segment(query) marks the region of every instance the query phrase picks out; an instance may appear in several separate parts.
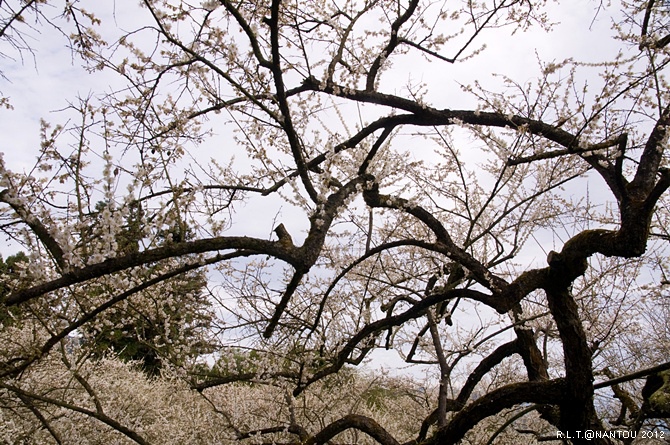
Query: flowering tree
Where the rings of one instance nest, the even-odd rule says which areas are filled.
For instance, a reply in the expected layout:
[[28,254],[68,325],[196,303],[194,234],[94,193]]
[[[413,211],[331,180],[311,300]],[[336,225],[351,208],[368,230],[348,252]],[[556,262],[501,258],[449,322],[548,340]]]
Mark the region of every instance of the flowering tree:
[[[576,431],[599,431],[596,442],[631,441],[630,432],[654,433],[654,420],[670,414],[668,302],[663,290],[668,266],[666,190],[670,184],[666,151],[670,110],[666,70],[670,37],[667,5],[655,0],[599,5],[593,16],[611,15],[614,35],[597,35],[593,44],[616,46],[612,59],[545,61],[539,48],[537,80],[525,83],[506,75],[492,88],[470,71],[457,92],[444,82],[414,81],[424,63],[443,73],[487,58],[486,37],[552,29],[546,1],[425,2],[421,1],[265,2],[216,0],[201,3],[143,0],[129,31],[109,28],[79,2],[66,2],[63,24],[46,21],[64,31],[94,77],[113,72],[124,84],[117,91],[83,99],[66,109],[77,124],[41,124],[42,141],[35,170],[19,174],[3,163],[0,195],[4,233],[28,254],[21,273],[4,276],[1,378],[4,430],[28,435],[36,429],[58,444],[73,436],[85,442],[92,420],[137,443],[165,442],[146,395],[175,393],[167,423],[207,444],[219,440],[322,444],[346,433],[348,442],[369,441],[383,444],[480,442],[505,435],[545,438],[570,433],[574,443],[591,443]],[[150,324],[152,351],[161,357],[160,378],[154,384],[100,352],[95,335],[141,325]],[[373,384],[351,371],[381,348],[396,350],[404,363],[423,366],[427,382],[406,387],[389,380]],[[8,48],[20,51],[25,20],[45,18],[46,1],[3,2],[1,37]],[[214,438],[180,423],[181,413],[194,411],[221,435]],[[96,369],[127,376],[135,385],[120,387]],[[135,392],[138,400],[124,404],[119,394]]]

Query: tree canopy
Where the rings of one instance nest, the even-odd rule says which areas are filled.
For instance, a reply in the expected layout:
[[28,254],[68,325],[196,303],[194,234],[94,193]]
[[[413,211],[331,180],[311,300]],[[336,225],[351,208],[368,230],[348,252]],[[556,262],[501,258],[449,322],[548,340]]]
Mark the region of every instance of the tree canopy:
[[[144,0],[117,18],[96,1],[17,0],[0,2],[0,72],[15,83],[13,66],[30,57],[40,64],[39,32],[60,37],[72,56],[101,87],[85,96],[63,98],[64,110],[41,121],[34,167],[14,167],[8,159],[0,162],[0,224],[14,261],[1,264],[0,429],[10,443],[325,443],[434,444],[544,441],[570,434],[572,443],[631,443],[634,437],[666,441],[670,411],[670,327],[668,221],[670,90],[665,75],[670,58],[670,6],[658,0],[597,2],[368,0],[362,1]],[[380,350],[394,351],[405,378],[374,368]],[[0,90],[3,120],[15,116],[21,99]],[[538,36],[553,36],[567,51],[559,60],[548,46],[532,46]],[[572,8],[587,8],[589,15],[572,28],[560,25],[572,15]],[[584,60],[581,47],[602,48]],[[521,42],[534,49],[534,56],[514,47]],[[591,439],[576,432],[598,431]]]

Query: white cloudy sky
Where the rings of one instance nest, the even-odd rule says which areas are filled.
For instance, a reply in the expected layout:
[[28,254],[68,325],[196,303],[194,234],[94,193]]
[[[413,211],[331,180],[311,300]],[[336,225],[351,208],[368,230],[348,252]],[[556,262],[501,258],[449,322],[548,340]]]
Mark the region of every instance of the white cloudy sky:
[[[436,108],[470,108],[474,106],[473,98],[462,93],[459,85],[477,80],[494,90],[500,81],[493,73],[505,74],[520,83],[530,82],[539,76],[538,56],[544,63],[571,58],[576,61],[597,62],[610,58],[621,46],[611,37],[611,14],[619,14],[616,5],[606,11],[598,11],[600,0],[565,0],[549,4],[547,10],[550,20],[556,24],[550,33],[538,29],[509,36],[509,29],[489,30],[481,34],[478,44],[487,44],[487,49],[475,58],[453,65],[440,61],[426,62],[423,57],[406,58],[404,63],[396,62],[392,70],[384,74],[386,83],[398,85],[401,93],[404,85],[421,81],[428,85],[428,101]],[[0,109],[0,147],[6,166],[13,171],[26,172],[32,168],[39,149],[39,122],[41,118],[54,124],[63,123],[75,116],[61,111],[80,96],[100,95],[123,86],[118,76],[104,72],[87,73],[79,59],[70,52],[67,39],[53,28],[45,27],[39,31],[27,31],[26,36],[34,51],[34,55],[25,51],[21,56],[3,46],[0,51],[8,56],[0,59],[0,70],[6,78],[0,78],[0,95],[10,98],[13,110]],[[110,44],[120,32],[135,29],[149,14],[134,2],[104,2],[83,0],[78,4],[93,11],[103,22],[103,36]],[[255,236],[271,236],[274,220],[267,218],[259,223],[258,213],[286,218],[283,203],[260,201],[249,205],[244,209],[249,216],[246,220],[239,214],[245,234]],[[306,228],[307,221],[303,218],[295,221],[284,221],[292,234]],[[214,140],[199,147],[199,155],[207,156],[208,147],[214,150],[218,143]],[[57,19],[62,11],[55,6],[44,14]],[[590,83],[598,83],[598,79],[590,79]]]
[[[571,0],[549,5],[550,16],[557,24],[552,32],[534,31],[508,36],[507,30],[490,30],[483,34],[478,43],[486,43],[488,49],[475,59],[453,65],[441,62],[395,65],[393,76],[397,76],[399,83],[420,80],[440,87],[432,89],[429,97],[437,108],[461,108],[471,104],[456,95],[458,83],[479,79],[484,82],[492,82],[492,73],[506,74],[522,83],[538,76],[536,51],[544,62],[571,57],[579,61],[598,61],[604,59],[618,49],[618,45],[609,34],[610,24],[609,11],[595,12],[600,1]],[[37,153],[39,122],[42,118],[55,123],[63,122],[64,116],[55,113],[77,97],[103,93],[119,85],[116,77],[98,72],[91,74],[82,68],[81,63],[67,48],[67,40],[55,30],[44,27],[40,34],[29,30],[28,39],[35,51],[34,56],[24,51],[22,60],[15,51],[0,49],[10,57],[0,58],[0,69],[7,78],[0,79],[0,94],[10,98],[14,111],[0,110],[0,131],[3,136],[0,144],[7,166],[17,171],[29,168]],[[134,2],[94,2],[89,8],[102,17],[105,29],[129,29],[147,13]],[[53,6],[50,16],[57,17],[61,11]]]

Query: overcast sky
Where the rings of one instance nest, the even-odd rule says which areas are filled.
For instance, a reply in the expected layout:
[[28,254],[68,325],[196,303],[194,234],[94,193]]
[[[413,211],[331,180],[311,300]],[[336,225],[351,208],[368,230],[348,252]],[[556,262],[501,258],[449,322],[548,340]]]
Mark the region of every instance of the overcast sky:
[[[505,74],[520,83],[530,82],[540,75],[538,56],[544,63],[572,58],[576,61],[597,62],[608,59],[620,49],[620,43],[611,37],[611,15],[618,12],[614,6],[608,11],[596,12],[600,1],[565,0],[548,6],[548,15],[555,26],[550,33],[537,29],[509,36],[509,29],[487,30],[479,38],[476,44],[486,44],[488,49],[474,58],[454,65],[439,61],[428,62],[415,52],[395,63],[392,69],[384,74],[384,85],[395,85],[393,93],[402,94],[405,84],[422,81],[428,85],[428,100],[435,108],[473,108],[474,104],[472,97],[462,93],[459,85],[477,80],[494,91],[501,81],[492,74]],[[10,99],[13,110],[0,109],[0,150],[9,169],[19,172],[28,172],[34,164],[39,148],[39,122],[41,118],[54,124],[63,124],[70,118],[76,118],[76,114],[59,112],[80,96],[99,95],[121,88],[123,84],[116,74],[97,71],[90,74],[68,47],[68,40],[54,28],[44,27],[39,34],[31,30],[27,34],[35,55],[24,51],[22,60],[17,53],[2,47],[0,51],[15,58],[0,58],[0,70],[6,78],[0,80],[0,94]],[[251,202],[243,209],[246,216],[238,211],[236,217],[239,222],[231,233],[241,230],[248,236],[270,237],[276,221],[271,218],[258,219],[259,212],[278,217],[294,235],[307,228],[307,221],[304,217],[292,219],[285,203],[265,200]],[[124,2],[125,9],[117,2],[93,2],[81,1],[81,5],[95,12],[103,22],[103,36],[110,44],[123,31],[135,30],[147,17],[148,12],[133,2]],[[198,148],[198,156],[209,157],[221,144],[212,139]],[[56,18],[61,12],[54,7],[46,15]],[[544,261],[546,253],[538,252],[538,261]],[[590,79],[591,84],[598,84],[598,79]],[[224,133],[218,136],[225,139],[230,135]]]
[[[607,11],[596,14],[597,1],[572,0],[549,6],[550,16],[557,24],[551,33],[536,30],[509,37],[507,29],[489,30],[483,34],[478,42],[487,44],[487,50],[475,59],[453,65],[436,61],[429,64],[417,58],[417,63],[395,64],[393,76],[399,84],[421,80],[431,86],[429,98],[437,108],[461,108],[471,106],[472,102],[458,95],[457,83],[477,79],[485,83],[494,82],[491,73],[505,74],[523,83],[538,76],[536,51],[543,61],[561,60],[570,57],[580,61],[599,61],[618,49],[618,44],[609,37],[610,19]],[[117,76],[100,72],[88,73],[67,47],[67,40],[55,30],[47,27],[41,30],[41,36],[32,30],[28,34],[36,55],[24,52],[22,61],[14,51],[2,51],[16,59],[0,58],[0,69],[7,78],[0,80],[0,93],[11,100],[14,110],[0,110],[0,131],[3,136],[0,144],[7,166],[14,170],[24,170],[32,165],[39,147],[38,129],[40,119],[61,124],[66,117],[55,112],[64,108],[79,95],[85,97],[91,94],[101,94],[121,85]],[[95,2],[95,7],[88,7],[102,18],[104,29],[116,28],[129,29],[147,13],[132,2],[123,2],[130,9],[124,9],[114,2]],[[54,7],[50,16],[56,17],[60,12]]]

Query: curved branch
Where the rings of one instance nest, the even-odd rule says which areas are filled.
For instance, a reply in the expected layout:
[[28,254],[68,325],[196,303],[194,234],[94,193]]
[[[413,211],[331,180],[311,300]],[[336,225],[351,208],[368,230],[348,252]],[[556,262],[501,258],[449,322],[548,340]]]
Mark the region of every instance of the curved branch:
[[273,0],[270,8],[271,14],[270,18],[267,22],[270,28],[270,33],[272,61],[269,67],[273,75],[274,83],[281,116],[278,122],[282,127],[287,137],[299,176],[307,193],[314,203],[318,203],[319,199],[318,195],[310,179],[303,154],[302,144],[292,122],[291,113],[288,103],[286,93],[283,70],[281,64],[281,60],[279,38],[279,17],[281,0]]
[[384,251],[403,246],[414,246],[437,252],[439,252],[436,245],[418,240],[400,240],[383,244],[369,250],[363,255],[344,268],[331,282],[329,286],[326,290],[323,296],[313,323],[311,327],[312,331],[315,331],[324,310],[326,301],[339,281],[351,271],[355,267],[363,262],[367,259]]
[[504,359],[511,356],[516,353],[519,353],[518,341],[515,340],[504,344],[495,349],[494,351],[481,361],[474,371],[471,372],[456,399],[459,405],[463,406],[470,397],[475,387],[484,376],[486,374]]
[[0,38],[4,37],[14,22],[22,22],[25,20],[22,16],[23,13],[30,8],[33,7],[38,8],[34,5],[40,3],[39,0],[28,0],[17,12],[13,13],[11,17],[6,20],[6,21],[0,29]]
[[350,414],[328,425],[317,434],[303,443],[306,445],[323,445],[329,441],[338,434],[348,429],[356,429],[365,433],[377,441],[380,445],[399,445],[398,441],[374,420],[365,416],[354,414]]
[[662,143],[670,125],[670,104],[662,112],[646,142],[635,176],[629,185],[629,192],[632,199],[645,199],[653,188],[656,182],[656,178],[664,150]]
[[26,407],[33,413],[40,423],[51,435],[58,445],[62,445],[64,443],[57,431],[53,427],[40,411],[33,403],[31,399],[21,394],[17,394],[17,396]]
[[670,362],[666,362],[664,363],[650,368],[646,368],[623,376],[594,384],[594,389],[598,389],[603,388],[633,380],[640,379],[656,373],[670,369]]
[[389,40],[386,46],[372,63],[367,75],[366,84],[366,91],[373,91],[379,70],[382,65],[395,49],[401,41],[398,34],[400,27],[409,20],[416,10],[419,3],[418,0],[411,0],[405,12],[394,21],[391,26],[391,32]]
[[61,401],[60,400],[26,391],[16,386],[0,382],[0,387],[15,394],[20,397],[24,397],[50,404],[60,407],[94,418],[116,430],[135,442],[141,445],[149,445],[149,442],[136,432],[112,418],[103,413],[86,409],[73,404]]
[[291,279],[286,288],[280,302],[276,306],[275,311],[268,325],[263,333],[263,337],[270,338],[279,322],[281,316],[285,310],[291,298],[305,273],[300,272],[296,272]]
[[585,155],[593,151],[604,149],[619,145],[624,138],[627,139],[627,134],[624,133],[613,139],[604,141],[600,143],[592,144],[582,148],[576,149],[565,149],[552,151],[514,158],[509,158],[507,162],[508,167],[532,162],[539,160],[551,159],[572,154],[580,154]]
[[58,266],[60,270],[65,271],[68,267],[64,257],[64,251],[45,225],[34,215],[18,200],[13,195],[8,188],[0,192],[0,201],[9,205],[16,213],[31,229],[46,248]]
[[428,296],[403,313],[394,316],[390,315],[382,319],[368,324],[357,333],[351,337],[338,354],[333,364],[317,372],[305,383],[298,386],[294,391],[294,395],[296,396],[303,392],[308,386],[326,376],[339,371],[346,361],[349,356],[361,342],[369,336],[391,327],[400,325],[409,320],[417,318],[423,315],[425,310],[435,304],[455,298],[469,298],[478,301],[490,303],[492,296],[470,289],[453,289],[446,292]]
[[[641,36],[645,38],[648,34],[648,28],[653,6],[654,6],[655,0],[649,0],[645,9],[645,16],[644,14],[643,22],[641,28]],[[641,46],[640,50],[641,48],[642,50],[642,44]]]
[[485,418],[496,414],[505,409],[521,403],[552,404],[558,403],[564,398],[565,384],[564,378],[549,381],[535,382],[525,382],[508,385],[493,391],[476,400],[455,415],[449,424],[424,443],[428,445],[450,445],[458,443],[471,428]]
[[247,237],[216,237],[212,238],[178,243],[110,259],[105,261],[80,268],[72,269],[57,279],[23,290],[14,292],[7,296],[2,302],[8,306],[20,304],[47,293],[75,284],[133,267],[155,262],[169,258],[229,249],[243,250],[250,254],[264,254],[273,256],[300,268],[303,264],[297,257],[297,248],[290,248],[277,241],[271,241]]
[[373,186],[364,192],[364,198],[370,207],[390,208],[403,211],[414,216],[426,225],[435,235],[439,244],[443,246],[443,253],[450,258],[464,266],[472,273],[479,283],[490,289],[495,293],[500,293],[508,285],[504,280],[494,275],[483,265],[468,253],[464,250],[456,246],[448,232],[441,222],[429,212],[420,206],[411,204],[410,202],[402,198],[386,195],[380,195],[377,184],[373,184]]
[[254,55],[261,66],[271,69],[272,63],[266,59],[261,50],[255,32],[236,7],[228,0],[220,0],[226,9],[235,19],[246,35],[252,48]]

